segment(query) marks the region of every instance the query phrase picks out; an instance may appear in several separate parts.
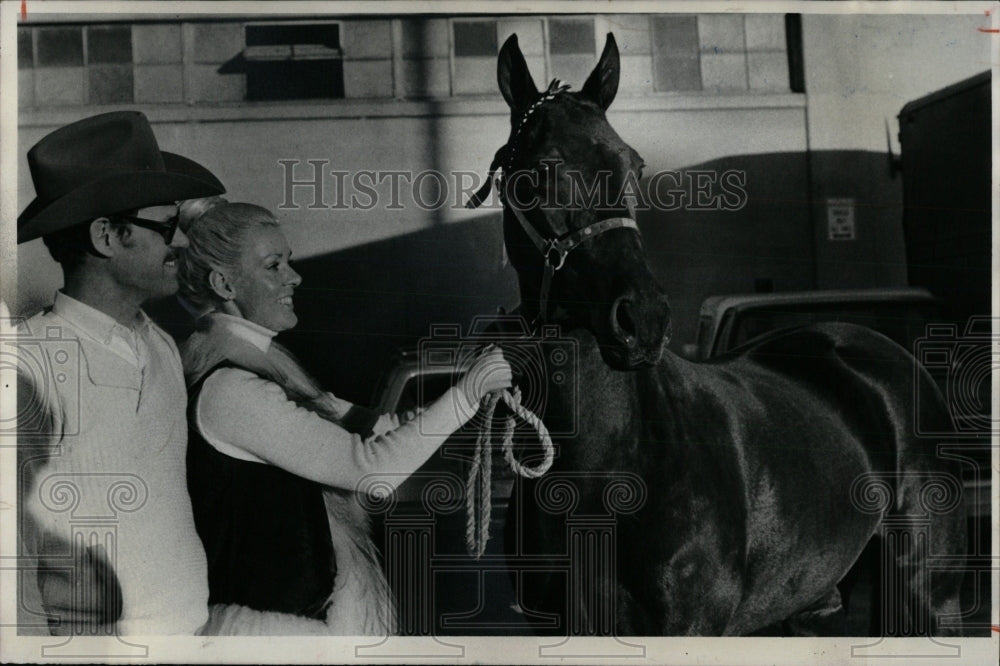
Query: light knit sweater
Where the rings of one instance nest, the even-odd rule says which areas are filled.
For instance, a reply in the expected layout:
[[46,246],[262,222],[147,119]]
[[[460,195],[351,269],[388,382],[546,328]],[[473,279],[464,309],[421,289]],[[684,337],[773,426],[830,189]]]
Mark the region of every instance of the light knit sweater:
[[379,481],[379,486],[395,488],[427,461],[448,436],[464,424],[476,409],[460,404],[465,401],[464,393],[454,387],[414,420],[401,425],[389,416],[382,416],[374,428],[377,435],[364,439],[288,399],[281,386],[238,367],[216,370],[205,382],[196,409],[196,426],[209,443],[229,456],[272,464],[301,477],[323,484],[353,491],[365,490],[357,485]]
[[[396,487],[428,460],[446,439],[469,420],[476,410],[460,389],[452,388],[412,420],[402,425],[392,415],[383,415],[375,425],[373,435],[365,439],[289,399],[279,385],[242,368],[221,368],[205,380],[195,409],[195,425],[208,442],[221,452],[242,459],[268,463],[312,481],[352,491],[359,490],[358,484],[379,478],[379,487]],[[233,334],[266,352],[270,341],[267,330],[241,319],[217,314]],[[352,404],[327,394],[345,413]]]
[[[55,562],[66,561],[74,535],[97,539],[107,552],[122,590],[124,608],[116,630],[122,634],[194,634],[207,619],[207,561],[195,528],[186,482],[186,392],[178,353],[173,340],[142,313],[131,331],[104,314],[60,293],[51,311],[34,316],[18,331],[23,360],[46,359],[19,367],[19,400],[31,401],[30,391],[41,408],[33,412],[35,423],[20,423],[19,458],[30,463],[22,467],[18,496],[23,505],[22,546],[27,555],[48,554]],[[38,603],[37,587],[23,585],[25,599]],[[34,584],[34,571],[27,571],[27,583]]]

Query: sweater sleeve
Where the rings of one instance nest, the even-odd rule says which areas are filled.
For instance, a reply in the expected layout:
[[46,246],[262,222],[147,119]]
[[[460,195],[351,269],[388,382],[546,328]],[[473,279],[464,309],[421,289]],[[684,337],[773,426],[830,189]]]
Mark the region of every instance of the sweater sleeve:
[[376,475],[395,488],[421,466],[447,438],[471,418],[476,408],[468,402],[461,390],[452,388],[413,420],[401,425],[390,417],[380,420],[382,426],[396,426],[367,438],[349,432],[336,423],[326,420],[288,399],[280,386],[242,369],[225,368],[215,371],[204,383],[197,404],[198,426],[207,440],[216,439],[248,452],[264,461],[297,475],[323,484],[354,490],[360,480],[369,475]]

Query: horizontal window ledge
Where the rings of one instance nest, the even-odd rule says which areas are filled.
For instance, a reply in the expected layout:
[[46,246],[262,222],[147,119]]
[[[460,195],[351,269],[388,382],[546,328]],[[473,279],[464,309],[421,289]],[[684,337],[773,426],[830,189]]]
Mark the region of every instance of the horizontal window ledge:
[[[67,106],[44,108],[23,108],[18,115],[21,128],[60,126],[96,113],[125,109],[140,110],[153,122],[214,122],[413,117],[482,116],[506,115],[510,112],[498,95],[418,100],[383,98],[221,103],[173,104],[142,104]],[[611,109],[613,114],[656,111],[720,110],[802,108],[806,107],[806,95],[795,93],[743,93],[728,94],[706,93],[683,94],[677,93],[661,93],[634,95],[620,94]]]
[[340,49],[318,45],[307,45],[290,44],[286,45],[249,46],[242,51],[243,57],[249,61],[274,61],[320,59],[342,59],[342,53]]

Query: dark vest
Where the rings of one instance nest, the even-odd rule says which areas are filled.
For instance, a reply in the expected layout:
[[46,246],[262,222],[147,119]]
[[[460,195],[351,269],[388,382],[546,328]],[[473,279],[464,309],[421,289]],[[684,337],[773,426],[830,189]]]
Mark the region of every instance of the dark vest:
[[335,565],[328,520],[321,485],[294,475],[273,465],[240,460],[219,452],[194,428],[194,409],[204,382],[214,371],[207,374],[189,390],[188,417],[187,482],[192,503],[196,528],[206,551],[208,563],[209,603],[240,604],[257,610],[284,612],[321,620],[325,619],[326,603],[333,589]]

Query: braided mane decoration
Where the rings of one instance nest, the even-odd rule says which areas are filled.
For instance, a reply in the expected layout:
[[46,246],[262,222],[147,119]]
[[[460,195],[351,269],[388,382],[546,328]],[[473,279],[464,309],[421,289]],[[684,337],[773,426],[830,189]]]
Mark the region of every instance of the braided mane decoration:
[[[554,457],[554,447],[547,429],[539,417],[521,405],[521,391],[515,387],[512,392],[506,390],[493,392],[484,398],[484,410],[485,424],[478,434],[466,489],[466,543],[469,554],[479,559],[485,551],[489,538],[489,526],[491,518],[491,490],[492,458],[488,449],[491,437],[491,423],[498,402],[502,399],[513,413],[505,419],[503,446],[504,459],[515,473],[525,478],[539,478],[551,467]],[[528,467],[516,460],[513,453],[513,437],[515,425],[515,415],[537,431],[544,453],[544,459],[536,468]]]
[[[466,204],[466,207],[471,209],[478,208],[485,200],[494,184],[494,178],[499,169],[505,178],[511,171],[511,167],[515,153],[515,143],[530,116],[541,106],[559,95],[568,91],[570,86],[557,79],[553,79],[544,93],[523,112],[517,122],[513,124],[508,141],[498,149],[490,165],[487,180]],[[497,184],[497,191],[503,196],[502,182]]]

